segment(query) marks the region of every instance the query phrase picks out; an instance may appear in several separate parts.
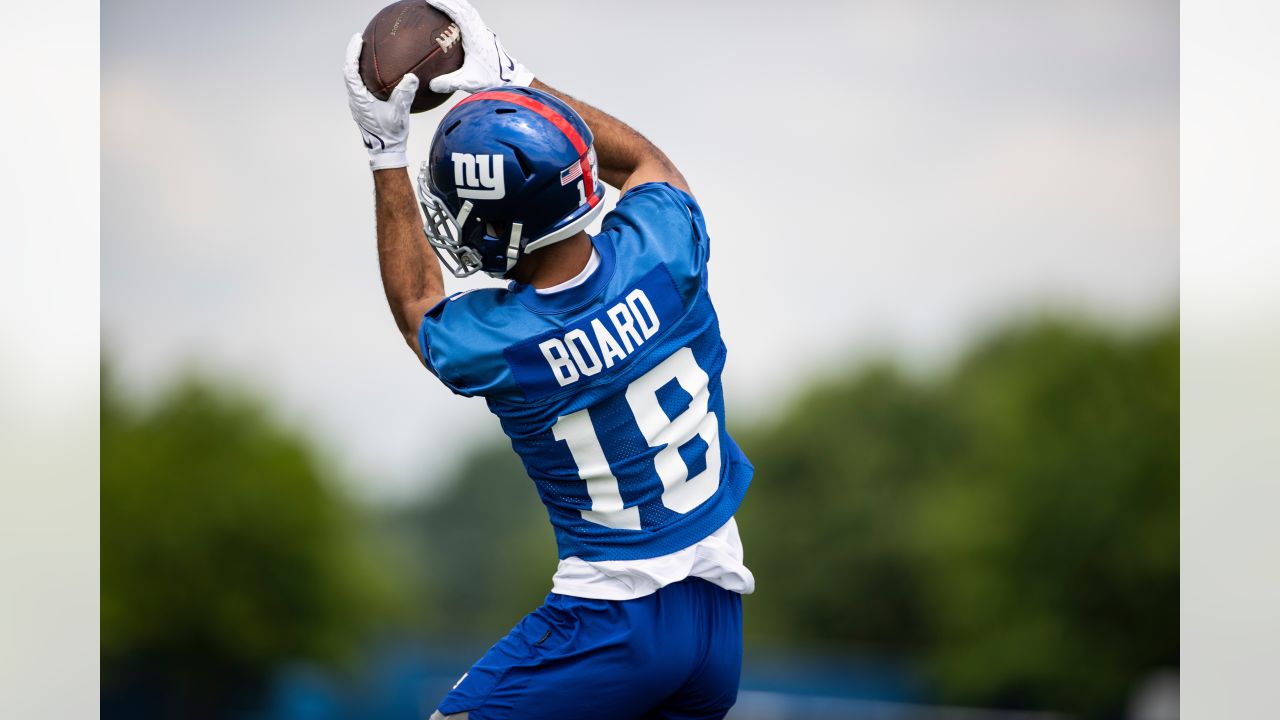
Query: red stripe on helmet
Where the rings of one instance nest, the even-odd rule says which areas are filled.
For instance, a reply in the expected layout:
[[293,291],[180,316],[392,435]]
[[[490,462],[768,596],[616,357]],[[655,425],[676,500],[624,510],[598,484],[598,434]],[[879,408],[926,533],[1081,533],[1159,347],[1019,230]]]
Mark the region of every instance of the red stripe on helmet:
[[584,191],[589,207],[595,207],[599,201],[594,192],[595,179],[592,174],[587,152],[589,147],[573,125],[553,108],[537,100],[522,94],[499,90],[495,90],[474,94],[458,103],[456,107],[475,101],[484,100],[506,101],[530,109],[548,120],[564,134],[580,157],[580,162],[584,183]]

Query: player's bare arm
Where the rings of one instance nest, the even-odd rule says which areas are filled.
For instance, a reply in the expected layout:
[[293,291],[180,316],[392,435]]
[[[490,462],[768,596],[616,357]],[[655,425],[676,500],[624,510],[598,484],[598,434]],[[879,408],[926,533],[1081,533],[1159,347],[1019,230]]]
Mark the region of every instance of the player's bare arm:
[[649,182],[666,182],[686,192],[691,192],[683,176],[664,152],[638,132],[623,122],[588,104],[535,79],[530,86],[547,92],[563,100],[581,116],[593,133],[598,160],[601,179],[624,193],[632,187]]
[[421,357],[417,333],[423,315],[444,297],[443,274],[434,255],[425,251],[421,222],[415,194],[405,168],[374,170],[377,240],[380,270],[387,301],[397,326],[408,345]]
[[376,229],[380,271],[387,300],[397,327],[407,343],[421,359],[417,330],[423,314],[444,297],[443,275],[435,257],[425,251],[421,220],[414,191],[406,172],[407,160],[406,151],[410,110],[419,82],[413,74],[404,75],[386,101],[375,98],[364,84],[359,68],[363,39],[357,34],[350,41],[345,58],[344,73],[351,113],[361,132],[363,143],[369,151],[375,186]]

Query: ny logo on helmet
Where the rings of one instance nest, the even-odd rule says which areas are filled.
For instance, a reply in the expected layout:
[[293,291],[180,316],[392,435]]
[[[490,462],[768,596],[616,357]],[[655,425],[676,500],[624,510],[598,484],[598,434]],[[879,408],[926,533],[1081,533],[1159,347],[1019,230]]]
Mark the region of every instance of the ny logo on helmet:
[[460,198],[492,200],[504,198],[505,193],[503,166],[503,157],[499,154],[490,155],[486,154],[476,155],[456,152],[452,154],[457,192]]

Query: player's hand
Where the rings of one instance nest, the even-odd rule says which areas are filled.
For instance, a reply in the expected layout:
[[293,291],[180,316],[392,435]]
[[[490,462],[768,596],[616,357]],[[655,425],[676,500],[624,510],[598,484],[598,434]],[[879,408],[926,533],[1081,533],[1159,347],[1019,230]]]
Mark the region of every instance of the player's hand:
[[352,37],[347,49],[344,71],[351,113],[360,130],[365,146],[369,151],[371,168],[375,170],[407,166],[406,149],[411,107],[419,84],[418,78],[412,73],[405,75],[392,91],[387,101],[378,100],[369,91],[360,76],[359,61],[362,45],[362,36],[358,33]]
[[431,80],[429,86],[433,92],[446,93],[462,90],[471,93],[491,87],[513,85],[528,86],[534,78],[533,73],[509,55],[503,47],[496,33],[489,29],[473,6],[466,0],[426,0],[429,4],[448,15],[459,27],[462,37],[464,56],[463,66],[457,71],[439,76]]

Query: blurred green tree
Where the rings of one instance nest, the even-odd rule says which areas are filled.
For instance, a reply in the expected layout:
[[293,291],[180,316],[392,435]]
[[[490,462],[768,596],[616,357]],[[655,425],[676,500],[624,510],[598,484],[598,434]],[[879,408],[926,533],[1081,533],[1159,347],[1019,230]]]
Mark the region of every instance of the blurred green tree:
[[853,642],[869,650],[901,651],[928,638],[919,579],[912,554],[912,513],[925,489],[919,480],[933,476],[955,456],[960,430],[954,415],[932,392],[911,382],[886,361],[866,367],[850,379],[820,384],[804,393],[766,425],[733,431],[756,468],[756,477],[738,516],[749,566],[757,576],[758,592],[746,599],[747,631],[751,639],[772,644],[846,647]]
[[436,637],[497,638],[543,601],[558,561],[554,536],[535,489],[519,459],[495,424],[492,439],[473,448],[447,486],[437,495],[397,513],[395,522],[414,562],[413,580],[416,594],[432,597],[433,614],[421,616],[424,628]]
[[961,412],[967,436],[962,453],[929,483],[912,523],[919,570],[933,632],[930,664],[948,698],[1029,703],[1101,716],[1117,708],[1145,671],[1178,664],[1179,549],[1178,536],[1178,333],[1171,325],[1124,340],[1080,325],[1053,322],[1000,334],[979,347],[941,389],[942,401]]
[[342,660],[396,599],[395,585],[376,565],[357,510],[336,491],[314,445],[273,419],[251,396],[197,378],[182,382],[146,408],[131,404],[104,369],[102,404],[101,569],[101,628],[104,698],[124,704],[120,714],[131,716],[216,717],[256,694],[271,668],[284,659]]
[[970,352],[948,376],[911,382],[884,363],[816,386],[765,425],[742,432],[741,443],[757,468],[756,479],[739,515],[749,562],[758,578],[758,592],[747,601],[749,637],[757,643],[896,648],[918,657],[943,701],[1058,709],[1101,718],[1121,708],[1127,692],[1150,669],[1178,664],[1178,350],[1176,325],[1165,325],[1129,338],[1080,323],[1051,319],[998,332]]

